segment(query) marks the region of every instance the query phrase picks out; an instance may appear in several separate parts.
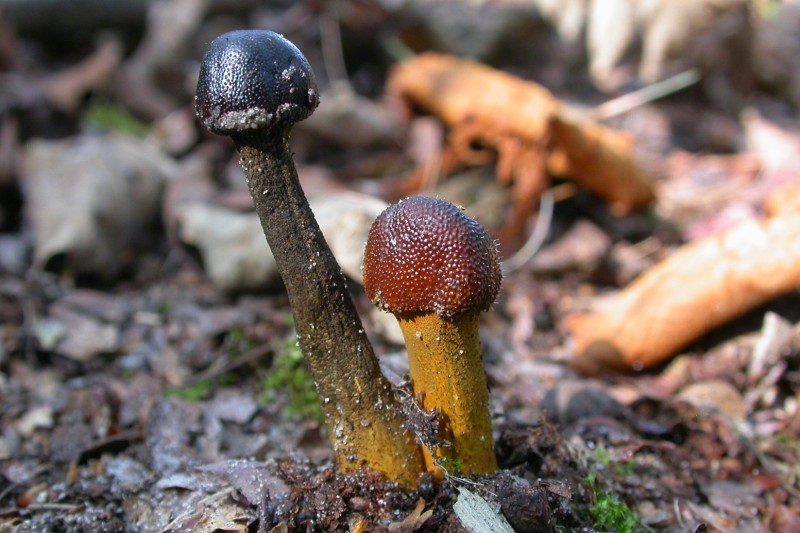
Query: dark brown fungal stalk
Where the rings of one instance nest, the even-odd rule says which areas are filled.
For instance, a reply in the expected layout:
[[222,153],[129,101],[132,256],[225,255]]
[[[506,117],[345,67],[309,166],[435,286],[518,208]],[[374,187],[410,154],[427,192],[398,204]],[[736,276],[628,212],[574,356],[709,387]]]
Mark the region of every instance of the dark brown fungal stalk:
[[372,224],[365,252],[364,284],[367,294],[376,305],[396,316],[403,332],[408,352],[411,376],[415,394],[422,397],[422,404],[426,411],[438,410],[441,415],[440,434],[436,440],[450,445],[438,445],[424,451],[428,469],[438,474],[450,464],[460,465],[460,471],[465,474],[490,472],[496,469],[487,386],[478,333],[478,314],[490,307],[496,298],[501,282],[501,273],[495,243],[480,224],[447,201],[419,196],[402,200],[386,209]]
[[197,88],[196,109],[199,118],[210,131],[231,137],[239,151],[257,213],[283,279],[293,309],[299,341],[310,373],[316,384],[338,465],[345,472],[364,467],[371,468],[404,485],[413,485],[423,469],[421,455],[411,436],[403,428],[390,385],[383,375],[346,287],[346,281],[321,232],[299,183],[289,144],[289,132],[294,123],[311,115],[319,102],[313,73],[305,57],[290,41],[270,31],[247,30],[227,33],[213,41],[202,62]]

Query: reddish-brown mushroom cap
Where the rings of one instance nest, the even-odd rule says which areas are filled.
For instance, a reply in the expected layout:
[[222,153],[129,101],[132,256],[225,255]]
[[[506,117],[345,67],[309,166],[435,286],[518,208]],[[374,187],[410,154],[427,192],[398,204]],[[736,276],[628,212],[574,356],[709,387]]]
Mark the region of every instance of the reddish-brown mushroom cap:
[[394,314],[434,312],[441,316],[452,316],[468,311],[480,312],[489,308],[496,298],[501,282],[501,271],[495,243],[482,226],[450,202],[434,198],[416,196],[402,200],[386,209],[375,221],[370,231],[365,251],[364,268],[364,285],[367,295],[374,304]]

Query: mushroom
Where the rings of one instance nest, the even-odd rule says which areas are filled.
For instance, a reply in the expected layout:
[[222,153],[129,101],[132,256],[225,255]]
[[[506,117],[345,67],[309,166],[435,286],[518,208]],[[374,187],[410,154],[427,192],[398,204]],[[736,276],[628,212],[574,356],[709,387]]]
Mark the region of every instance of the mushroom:
[[347,288],[346,281],[321,232],[298,180],[289,145],[289,133],[293,124],[311,115],[319,101],[314,75],[305,57],[292,43],[276,33],[262,30],[241,30],[223,34],[212,42],[201,64],[196,95],[196,112],[203,124],[214,133],[230,136],[238,150],[258,216],[286,288],[293,311],[300,346],[320,397],[336,459],[343,473],[367,466],[404,485],[413,485],[423,468],[421,454],[411,435],[406,431],[390,385],[382,373]]
[[493,445],[487,381],[483,366],[478,329],[479,314],[493,304],[501,284],[501,272],[495,243],[483,227],[452,204],[444,200],[418,196],[408,198],[387,208],[372,224],[366,247],[363,273],[365,290],[373,304],[395,315],[402,329],[408,352],[413,389],[426,411],[439,410],[440,426],[436,441],[425,446],[426,467],[441,476],[440,469],[456,466],[463,474],[491,472],[497,468]]

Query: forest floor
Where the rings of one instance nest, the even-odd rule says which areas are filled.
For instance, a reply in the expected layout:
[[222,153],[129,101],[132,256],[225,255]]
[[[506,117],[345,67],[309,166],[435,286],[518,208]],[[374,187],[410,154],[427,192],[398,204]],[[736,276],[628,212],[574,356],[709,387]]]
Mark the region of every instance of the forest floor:
[[[791,98],[768,87],[757,70],[747,91],[731,79],[731,71],[704,73],[702,81],[653,102],[643,102],[603,123],[630,132],[655,171],[656,205],[618,217],[600,198],[574,188],[557,199],[548,219],[532,214],[524,233],[545,222],[550,230],[537,255],[507,271],[496,303],[482,318],[481,333],[499,468],[494,474],[464,477],[455,466],[440,483],[425,475],[416,490],[403,490],[370,472],[345,478],[336,470],[313,384],[304,369],[287,297],[275,277],[253,281],[247,273],[215,275],[210,259],[242,253],[223,236],[213,243],[188,233],[190,205],[224,210],[233,217],[253,214],[237,155],[229,140],[206,133],[195,120],[192,99],[199,58],[215,35],[237,27],[268,27],[286,34],[305,52],[327,90],[340,65],[359,96],[348,104],[323,91],[320,122],[297,127],[292,141],[301,181],[312,199],[356,194],[390,200],[404,179],[433,156],[446,131],[427,116],[402,124],[380,100],[396,39],[416,50],[436,47],[431,20],[389,12],[370,2],[341,2],[342,65],[331,59],[330,13],[307,1],[285,10],[242,2],[238,10],[211,2],[169,0],[146,12],[68,19],[54,36],[34,15],[0,18],[0,110],[0,527],[0,531],[480,531],[465,506],[517,531],[800,531],[800,292],[770,299],[639,372],[582,374],[571,365],[576,348],[564,317],[592,308],[681,247],[760,216],[767,188],[800,180],[800,124]],[[537,53],[507,52],[523,38],[511,30],[484,60],[549,88],[558,99],[588,110],[611,98],[594,89],[583,65],[540,20]],[[500,233],[512,192],[496,180],[494,160],[443,176],[429,189],[412,191],[442,197],[462,205],[494,234]],[[350,290],[385,371],[401,388],[408,370],[404,349],[351,274]],[[102,185],[115,172],[137,187],[121,194]],[[358,118],[326,115],[326,100],[346,108],[355,102]],[[369,123],[369,143],[341,124]],[[616,94],[637,85],[630,69],[620,70],[631,79]],[[197,216],[210,221],[213,209]]]

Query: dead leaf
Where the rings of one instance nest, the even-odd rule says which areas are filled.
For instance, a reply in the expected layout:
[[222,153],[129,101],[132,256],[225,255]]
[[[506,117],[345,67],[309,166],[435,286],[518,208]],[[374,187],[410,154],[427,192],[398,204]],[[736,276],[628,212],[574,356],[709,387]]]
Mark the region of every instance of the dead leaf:
[[[198,248],[202,257],[207,274],[216,287],[226,291],[235,291],[257,289],[267,287],[278,281],[277,269],[257,215],[251,211],[243,212],[204,202],[195,202],[178,206],[176,219],[181,240]],[[361,269],[364,247],[372,222],[388,204],[372,196],[354,193],[335,193],[311,197],[310,204],[322,232],[343,272],[351,279],[360,283],[362,278]]]
[[[398,139],[402,130],[397,117],[387,109],[355,93],[349,83],[335,81],[320,97],[321,104],[314,114],[302,123],[302,128],[310,131],[337,145],[350,149],[370,147],[384,145]],[[347,124],[347,128],[342,128],[342,124]]]
[[705,410],[713,409],[729,417],[732,421],[743,422],[746,416],[746,407],[743,399],[738,390],[729,383],[719,380],[710,380],[688,384],[677,396],[678,400],[685,401],[695,406],[701,413]]
[[591,222],[583,220],[579,220],[562,235],[557,241],[541,250],[531,261],[529,267],[534,273],[543,275],[550,274],[561,275],[571,272],[578,272],[590,274],[597,270],[603,259],[611,252],[611,240],[607,234]]
[[183,242],[194,246],[199,250],[206,273],[215,286],[225,291],[251,290],[265,287],[277,281],[278,277],[275,261],[267,244],[257,215],[251,212],[243,213],[204,203],[195,203],[181,207],[177,216],[180,237]]
[[548,173],[574,180],[609,203],[618,215],[648,205],[655,199],[649,172],[633,154],[633,141],[626,133],[615,131],[567,112],[561,102],[543,87],[473,61],[427,52],[394,66],[387,83],[387,96],[408,110],[420,109],[437,117],[450,129],[447,149],[442,158],[443,168],[451,170],[457,165],[487,164],[497,155],[496,177],[504,184],[513,183],[512,208],[502,233],[504,244],[512,249],[519,245],[528,218],[548,184]]
[[63,327],[63,334],[53,349],[57,352],[76,361],[87,362],[102,354],[112,353],[118,350],[121,342],[119,329],[117,325],[107,324],[93,317],[70,308],[64,305],[53,304],[50,309],[50,318],[59,322]]
[[173,174],[175,165],[156,147],[137,139],[117,137],[97,137],[87,135],[64,141],[31,141],[25,153],[27,212],[32,222],[35,245],[35,264],[40,268],[67,271],[74,275],[88,274],[111,280],[136,258],[137,251],[147,241],[151,228],[158,219],[162,187]]
[[223,479],[229,483],[253,506],[263,505],[265,501],[275,508],[275,513],[278,518],[288,518],[293,504],[291,499],[292,490],[280,477],[278,467],[274,460],[259,462],[251,460],[231,460],[202,466],[200,470],[211,473]]
[[627,133],[616,131],[591,121],[577,117],[572,113],[563,112],[553,117],[551,124],[551,131],[557,148],[563,151],[565,156],[563,163],[556,174],[573,180],[579,185],[607,202],[614,213],[621,216],[634,209],[648,206],[656,199],[649,173],[634,154],[634,139]]
[[345,193],[311,196],[309,200],[311,208],[323,234],[342,270],[352,280],[362,284],[362,271],[364,248],[371,225],[375,219],[389,204],[373,196],[346,191]]
[[487,501],[467,489],[463,487],[458,487],[459,496],[453,507],[454,512],[458,517],[463,527],[470,533],[484,533],[490,531],[497,533],[513,533],[513,529],[503,515],[492,508]]
[[191,42],[195,37],[208,7],[209,0],[167,0],[147,3],[147,17],[146,32],[134,54],[123,66],[115,77],[112,88],[116,100],[138,115],[155,120],[164,117],[180,106],[174,93],[164,89],[159,82],[166,78],[171,78],[174,84],[179,87],[185,81],[180,75],[192,49]]
[[727,155],[709,154],[694,154],[676,149],[670,156],[667,163],[669,179],[660,185],[657,210],[660,215],[674,222],[684,229],[688,239],[693,240],[719,233],[745,218],[755,216],[760,199],[752,192],[758,185],[762,166],[758,155],[751,152]]

